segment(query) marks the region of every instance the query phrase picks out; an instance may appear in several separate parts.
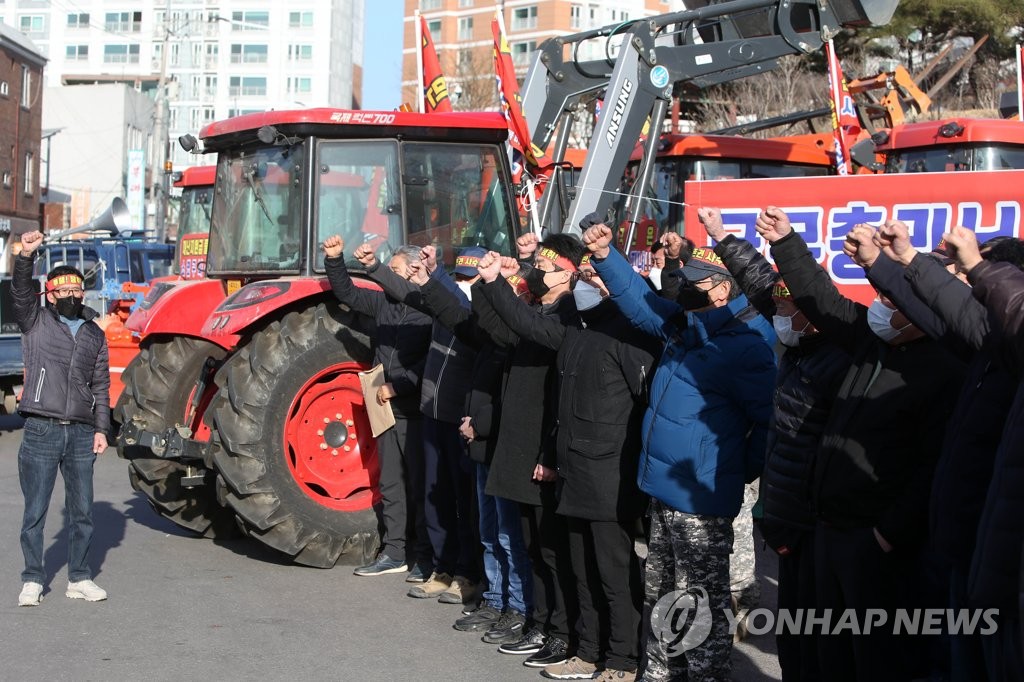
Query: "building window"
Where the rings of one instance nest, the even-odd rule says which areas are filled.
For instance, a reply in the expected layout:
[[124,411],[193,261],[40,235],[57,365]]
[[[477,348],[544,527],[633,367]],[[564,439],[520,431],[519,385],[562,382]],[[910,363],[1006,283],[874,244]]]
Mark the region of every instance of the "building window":
[[28,152],[25,154],[24,175],[24,193],[31,196],[34,192],[34,157],[32,152]]
[[67,15],[67,28],[89,28],[90,18],[89,13],[73,13]]
[[461,8],[473,7],[474,5],[474,0],[459,0],[459,5],[457,5]]
[[473,39],[473,18],[471,17],[459,19],[458,30],[458,39],[461,41],[468,41]]
[[217,76],[206,76],[204,80],[204,95],[210,97],[216,97],[217,93]]
[[311,28],[313,25],[313,12],[309,11],[304,12],[289,12],[289,28]]
[[40,15],[24,15],[19,18],[20,29],[23,33],[30,34],[39,34],[44,32],[45,28],[45,18]]
[[229,85],[229,96],[235,97],[242,96],[265,96],[267,88],[266,84],[268,80],[264,77],[231,77]]
[[232,24],[233,30],[265,30],[269,25],[269,12],[263,11],[236,11],[232,13]]
[[427,22],[428,30],[431,36],[431,40],[436,44],[440,40],[441,32],[441,20],[432,20]]
[[140,47],[137,43],[133,45],[108,45],[104,46],[104,63],[112,64],[117,63],[130,63],[135,64],[139,63],[139,55]]
[[420,5],[421,11],[425,11],[436,10],[441,8],[441,0],[421,0]]
[[29,108],[32,103],[32,95],[31,91],[32,87],[32,73],[27,65],[22,65],[22,82],[21,105],[24,108]]
[[582,27],[582,6],[578,5],[572,5],[570,9],[570,27],[574,29],[578,29]]
[[231,47],[231,56],[230,61],[235,64],[242,63],[250,64],[257,63],[267,63],[268,59],[268,45],[247,45],[233,44]]
[[111,32],[140,32],[141,28],[142,12],[119,12],[105,13],[104,29]]
[[9,97],[9,83],[6,81],[0,81],[0,96],[5,98]]
[[530,6],[528,7],[518,8],[513,10],[511,30],[525,30],[536,29],[537,25],[537,6]]
[[536,50],[536,41],[512,43],[510,47],[514,64],[522,66],[528,64],[530,53]]
[[312,89],[311,78],[307,77],[289,77],[287,80],[287,89],[290,94],[303,94],[310,93]]
[[306,44],[294,44],[289,46],[288,57],[289,61],[312,61],[313,46]]
[[73,61],[84,61],[88,60],[88,45],[68,45],[66,48],[66,60]]
[[12,185],[12,175],[10,171],[6,171],[2,173],[2,184],[5,189],[10,189]]

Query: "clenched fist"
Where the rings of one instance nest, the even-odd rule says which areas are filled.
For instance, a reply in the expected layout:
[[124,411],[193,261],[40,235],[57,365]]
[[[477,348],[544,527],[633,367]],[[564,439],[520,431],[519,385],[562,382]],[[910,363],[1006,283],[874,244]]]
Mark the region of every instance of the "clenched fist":
[[858,265],[864,268],[870,268],[877,259],[880,253],[880,248],[875,242],[875,230],[872,226],[865,224],[858,224],[846,235],[843,245],[843,252]]
[[521,259],[527,259],[531,257],[537,249],[539,244],[539,239],[537,235],[531,231],[518,237],[516,241],[518,256]]
[[43,234],[39,231],[33,231],[24,234],[21,236],[22,254],[29,256],[42,244]]
[[339,235],[335,234],[326,238],[321,245],[326,257],[333,258],[337,258],[342,254],[344,247],[344,241]]
[[355,249],[353,255],[364,267],[368,269],[374,266],[377,262],[373,247],[368,243],[363,243]]
[[726,235],[724,228],[721,211],[720,209],[713,207],[702,207],[697,210],[698,218],[704,227],[706,232],[710,238],[717,242],[721,241]]
[[488,251],[485,255],[481,257],[478,263],[477,268],[483,280],[488,283],[495,281],[500,275],[502,264],[502,257],[498,252],[492,251]]
[[780,240],[792,232],[792,227],[789,219],[786,213],[780,208],[773,206],[768,206],[758,217],[755,224],[755,228],[760,235],[768,242],[772,244]]
[[957,226],[952,228],[950,232],[944,235],[947,249],[951,256],[956,260],[960,270],[967,274],[983,260],[979,248],[975,233],[963,226]]
[[901,263],[906,266],[910,264],[918,252],[912,246],[909,239],[909,231],[907,227],[902,221],[889,219],[878,231],[875,236],[875,243],[888,257]]
[[606,258],[610,251],[610,244],[613,238],[614,234],[611,228],[604,224],[596,224],[586,229],[582,236],[582,242],[589,250],[593,255],[600,259]]

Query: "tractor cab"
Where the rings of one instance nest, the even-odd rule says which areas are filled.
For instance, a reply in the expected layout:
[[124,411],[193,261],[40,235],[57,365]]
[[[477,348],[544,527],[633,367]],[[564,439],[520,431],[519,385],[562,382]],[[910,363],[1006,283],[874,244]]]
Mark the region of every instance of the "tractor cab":
[[898,173],[1001,170],[1024,169],[1024,123],[1012,120],[984,119],[950,119],[897,126],[880,134],[882,140],[876,149],[886,157],[885,173]]

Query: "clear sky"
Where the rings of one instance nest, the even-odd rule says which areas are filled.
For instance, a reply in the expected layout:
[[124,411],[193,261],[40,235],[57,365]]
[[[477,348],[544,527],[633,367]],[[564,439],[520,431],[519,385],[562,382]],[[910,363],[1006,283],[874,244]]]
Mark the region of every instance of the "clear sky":
[[365,16],[363,99],[363,108],[369,110],[393,110],[401,105],[401,76],[404,0],[365,0]]

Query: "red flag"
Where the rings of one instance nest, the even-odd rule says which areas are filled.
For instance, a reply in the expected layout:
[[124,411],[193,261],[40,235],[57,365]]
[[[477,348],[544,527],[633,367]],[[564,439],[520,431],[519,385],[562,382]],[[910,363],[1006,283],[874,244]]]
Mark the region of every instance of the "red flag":
[[825,52],[828,65],[828,75],[835,153],[835,163],[839,175],[847,175],[851,170],[849,151],[850,143],[860,132],[859,119],[851,96],[848,89],[831,39],[825,46]]
[[[521,163],[523,159],[534,167],[540,166],[544,151],[532,146],[526,121],[521,109],[521,99],[510,49],[497,20],[492,20],[492,30],[494,41],[494,50],[495,70],[502,111],[506,119],[509,130],[509,141],[514,151],[513,157],[513,174],[516,179],[522,171]],[[515,157],[517,153],[519,157],[518,164]]]
[[423,72],[423,85],[424,109],[425,113],[451,112],[452,108],[447,89],[446,83],[426,20],[420,15],[421,33],[421,45]]

